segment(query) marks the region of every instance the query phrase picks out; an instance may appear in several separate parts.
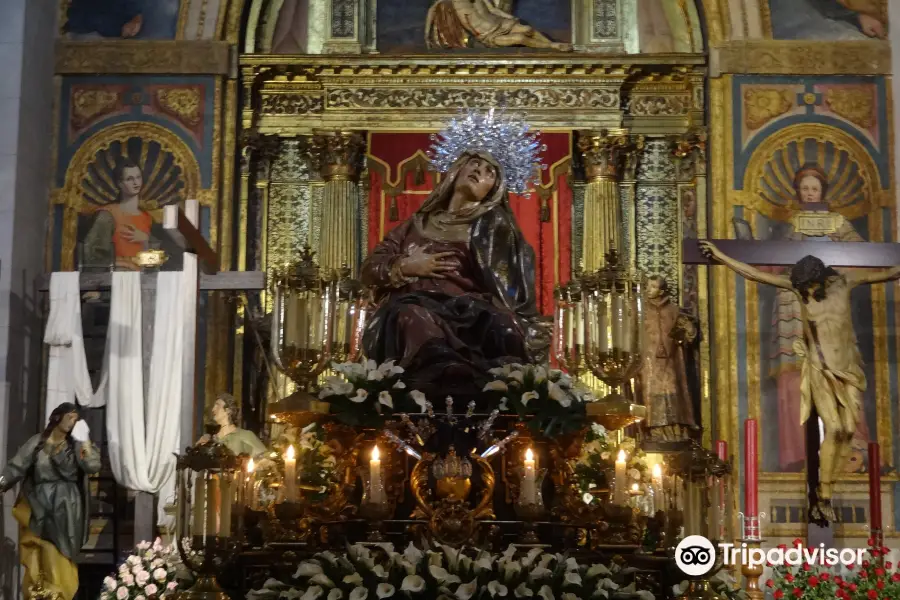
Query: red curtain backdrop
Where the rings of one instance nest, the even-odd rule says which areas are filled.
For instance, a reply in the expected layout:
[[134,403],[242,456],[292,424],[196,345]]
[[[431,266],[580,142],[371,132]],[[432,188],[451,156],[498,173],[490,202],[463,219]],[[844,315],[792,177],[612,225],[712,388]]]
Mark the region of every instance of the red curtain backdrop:
[[[571,132],[546,132],[538,135],[547,148],[540,157],[549,168],[543,172],[541,189],[532,191],[529,197],[510,193],[510,204],[525,238],[533,246],[536,256],[536,279],[538,300],[541,311],[548,315],[552,313],[554,285],[568,281],[571,269],[572,191],[568,180],[572,143]],[[370,200],[368,219],[370,252],[387,232],[413,215],[433,188],[436,174],[429,170],[426,153],[431,144],[430,132],[381,132],[369,134],[367,155],[369,168]]]

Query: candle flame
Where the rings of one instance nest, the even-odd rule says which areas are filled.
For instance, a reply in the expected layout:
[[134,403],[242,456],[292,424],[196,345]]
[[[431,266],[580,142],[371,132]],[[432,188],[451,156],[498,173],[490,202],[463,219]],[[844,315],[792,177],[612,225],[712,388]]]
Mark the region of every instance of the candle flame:
[[652,470],[652,477],[655,478],[661,478],[662,476],[662,470],[661,465],[657,463],[653,465]]
[[621,448],[618,453],[617,460],[617,462],[626,462],[626,456],[627,458],[625,451]]
[[534,460],[534,456],[533,452],[531,448],[527,448],[525,455],[525,460],[528,461],[532,461]]
[[379,450],[377,444],[375,447],[374,445],[371,455],[371,460],[376,461],[380,460],[380,455]]
[[637,483],[634,483],[632,486],[632,490],[636,492],[638,491],[639,487]]
[[293,445],[290,445],[287,450],[286,453],[286,459],[289,460],[294,460],[295,458],[295,451]]
[[247,466],[247,472],[249,473],[253,473],[255,468],[255,464],[253,459],[252,458],[248,461]]

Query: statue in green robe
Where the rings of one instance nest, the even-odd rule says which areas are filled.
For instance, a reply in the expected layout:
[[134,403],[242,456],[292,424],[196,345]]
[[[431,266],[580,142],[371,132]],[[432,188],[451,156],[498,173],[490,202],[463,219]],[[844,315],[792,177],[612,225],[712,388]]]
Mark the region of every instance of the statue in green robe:
[[24,585],[26,599],[37,594],[39,590],[55,594],[67,600],[74,598],[78,588],[78,571],[74,561],[89,534],[88,489],[88,475],[98,473],[101,467],[100,452],[89,442],[78,442],[70,435],[79,418],[77,407],[74,403],[63,403],[52,412],[44,432],[32,436],[17,452],[0,474],[0,493],[21,482],[21,488],[13,513],[20,526],[19,539],[21,559],[26,571]]
[[240,422],[240,410],[233,396],[224,392],[218,396],[211,410],[211,415],[219,431],[213,436],[205,435],[199,439],[198,444],[206,444],[213,440],[225,446],[236,455],[246,454],[253,458],[257,458],[268,450],[254,432],[237,427],[236,423]]

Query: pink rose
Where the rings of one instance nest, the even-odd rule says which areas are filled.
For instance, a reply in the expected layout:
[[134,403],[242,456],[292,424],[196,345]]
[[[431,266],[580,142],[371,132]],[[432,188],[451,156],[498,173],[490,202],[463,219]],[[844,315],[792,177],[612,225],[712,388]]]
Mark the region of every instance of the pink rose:
[[117,581],[111,577],[106,577],[104,580],[104,584],[107,590],[111,592],[115,591],[117,587]]
[[123,587],[119,587],[116,593],[116,596],[118,600],[125,600],[129,595],[127,588]]
[[141,587],[145,586],[150,579],[150,574],[146,571],[142,571],[136,574],[136,580],[137,584]]
[[152,596],[158,593],[158,589],[156,585],[151,583],[144,588],[144,592],[149,596]]
[[135,597],[134,600],[146,600],[145,596],[143,595],[139,595]]
[[176,581],[171,581],[166,585],[166,589],[170,591],[175,590],[177,586],[178,585]]
[[156,581],[160,582],[164,582],[168,575],[165,569],[161,568],[157,568],[153,573],[153,577]]
[[122,576],[122,582],[127,586],[132,586],[135,582],[133,574],[127,573],[123,575]]

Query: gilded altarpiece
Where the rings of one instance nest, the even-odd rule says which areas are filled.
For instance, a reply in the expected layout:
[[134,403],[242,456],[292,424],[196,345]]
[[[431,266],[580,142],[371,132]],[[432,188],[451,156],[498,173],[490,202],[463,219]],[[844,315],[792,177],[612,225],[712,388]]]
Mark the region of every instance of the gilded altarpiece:
[[[712,160],[715,176],[710,237],[767,240],[896,242],[897,215],[892,174],[892,129],[887,81],[879,77],[791,77],[733,76],[714,91],[713,104],[722,108],[725,118],[713,125],[713,141],[723,142],[717,151],[727,157]],[[712,372],[716,396],[738,399],[735,406],[718,405],[718,436],[739,440],[739,424],[746,418],[760,419],[761,509],[772,523],[766,530],[773,538],[803,535],[806,521],[805,442],[807,433],[799,418],[799,362],[792,348],[799,322],[793,298],[729,273],[713,272],[714,318],[717,325],[713,349],[715,356],[731,356]],[[838,537],[851,538],[867,536],[868,509],[867,474],[869,468],[880,468],[889,484],[883,490],[896,490],[898,450],[895,434],[898,421],[896,285],[888,284],[853,291],[852,312],[868,385],[864,398],[864,415],[853,442],[854,450],[837,489]],[[801,192],[802,173],[817,172],[826,182],[818,193]],[[866,442],[877,440],[882,445],[882,465],[867,465]],[[894,505],[886,496],[885,506]]]

